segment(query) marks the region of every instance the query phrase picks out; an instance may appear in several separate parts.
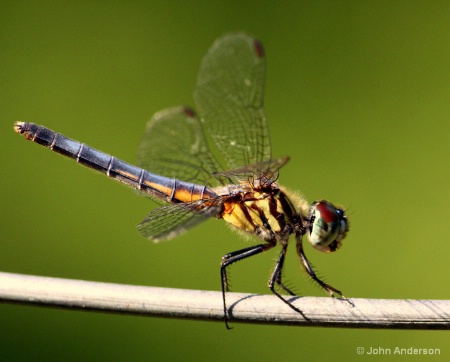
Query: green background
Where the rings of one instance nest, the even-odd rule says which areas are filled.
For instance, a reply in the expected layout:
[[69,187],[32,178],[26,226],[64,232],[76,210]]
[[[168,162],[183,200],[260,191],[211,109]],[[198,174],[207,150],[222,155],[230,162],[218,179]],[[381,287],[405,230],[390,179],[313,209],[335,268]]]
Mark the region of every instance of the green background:
[[[0,10],[0,95],[1,235],[0,270],[8,272],[130,284],[211,290],[220,290],[219,262],[222,255],[247,245],[221,221],[211,220],[173,241],[156,245],[140,237],[134,227],[154,205],[146,198],[136,197],[132,191],[14,134],[12,124],[17,120],[38,123],[132,163],[146,122],[157,110],[180,104],[193,105],[192,95],[201,58],[215,39],[228,31],[244,30],[258,37],[265,45],[267,57],[266,111],[270,124],[275,156],[291,155],[291,162],[281,171],[280,184],[302,191],[309,200],[325,198],[348,207],[352,227],[342,249],[333,255],[320,254],[308,246],[306,252],[321,274],[348,297],[373,298],[449,299],[449,275],[449,55],[450,13],[447,1],[195,1],[142,2],[138,1],[1,1]],[[285,360],[368,359],[355,353],[357,347],[441,348],[441,359],[450,358],[448,332],[332,329],[246,325],[235,323],[231,332],[221,323],[172,320],[69,311],[0,304],[0,359],[5,360],[221,360]],[[234,266],[232,276],[234,291],[268,293],[266,283],[277,253],[273,251]],[[291,247],[284,275],[302,295],[325,296],[307,280]]]

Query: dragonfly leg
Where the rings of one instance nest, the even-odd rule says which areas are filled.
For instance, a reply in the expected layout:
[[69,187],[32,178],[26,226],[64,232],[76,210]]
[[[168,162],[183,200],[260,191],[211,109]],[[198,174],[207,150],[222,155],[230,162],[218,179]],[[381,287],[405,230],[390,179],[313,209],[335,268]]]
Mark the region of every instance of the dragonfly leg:
[[291,290],[282,283],[282,270],[284,263],[285,257],[287,250],[287,245],[283,245],[281,252],[278,259],[275,267],[269,280],[269,284],[268,285],[270,289],[274,294],[278,296],[278,294],[275,290],[275,286],[277,285],[283,290],[290,295],[295,296],[295,293],[291,291]]
[[228,324],[228,316],[226,302],[226,294],[229,290],[227,273],[226,268],[232,264],[236,262],[257,254],[261,253],[268,250],[272,248],[276,245],[276,242],[264,244],[260,244],[226,254],[222,258],[220,271],[221,273],[221,279],[222,293],[224,313],[224,318],[227,329],[231,329]]
[[300,314],[307,320],[309,320],[304,314],[301,310],[292,305],[290,302],[283,298],[282,294],[279,294],[275,287],[277,285],[283,290],[294,297],[296,295],[287,287],[282,283],[282,270],[287,250],[287,244],[284,244],[281,251],[273,272],[269,280],[269,285],[268,283],[269,288],[272,292],[275,295],[279,298],[285,303],[292,309]]
[[296,236],[297,240],[297,252],[303,267],[312,279],[317,283],[333,298],[337,293],[342,299],[348,300],[343,295],[341,291],[333,287],[329,284],[320,279],[316,274],[313,269],[304,252],[302,244],[302,235],[300,234]]

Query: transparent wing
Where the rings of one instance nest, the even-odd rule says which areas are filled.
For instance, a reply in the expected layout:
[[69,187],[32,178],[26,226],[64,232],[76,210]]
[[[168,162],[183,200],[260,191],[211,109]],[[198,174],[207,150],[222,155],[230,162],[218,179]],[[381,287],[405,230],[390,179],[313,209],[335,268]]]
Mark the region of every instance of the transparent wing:
[[138,166],[156,174],[179,179],[184,181],[211,186],[218,185],[219,173],[222,169],[210,151],[200,122],[192,109],[180,106],[161,111],[155,114],[147,124],[144,136],[138,151]]
[[263,103],[265,75],[265,61],[263,47],[257,40],[243,33],[232,33],[218,39],[212,46],[204,58],[201,65],[194,97],[200,115],[206,129],[213,139],[228,165],[228,169],[234,169],[246,165],[258,165],[271,159],[271,149],[267,123],[263,108]]
[[205,200],[201,200],[191,203],[173,204],[153,209],[141,223],[137,225],[138,230],[142,236],[156,242],[169,240],[183,233],[189,229],[210,217],[214,216],[220,211],[220,207],[217,203],[204,207]]
[[289,157],[285,156],[272,160],[259,163],[261,164],[243,166],[235,169],[227,170],[223,172],[220,172],[220,175],[228,179],[235,179],[251,183],[253,187],[265,185],[269,185],[277,180],[279,175],[279,169],[285,165],[289,161]]

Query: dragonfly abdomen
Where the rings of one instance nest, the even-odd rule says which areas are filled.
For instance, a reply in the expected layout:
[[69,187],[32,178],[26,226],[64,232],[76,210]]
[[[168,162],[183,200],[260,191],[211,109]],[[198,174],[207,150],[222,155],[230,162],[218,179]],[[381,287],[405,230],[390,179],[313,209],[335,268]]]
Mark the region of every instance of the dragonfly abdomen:
[[157,175],[144,170],[142,178],[139,182],[139,189],[144,192],[151,194],[158,193],[164,195],[167,202],[176,203],[186,203],[206,199],[213,199],[218,196],[216,193],[205,186],[182,181],[177,179],[169,178]]
[[70,158],[74,159],[79,163],[93,169],[103,173],[112,178],[139,190],[143,192],[172,203],[187,202],[198,200],[204,198],[210,198],[216,195],[204,186],[194,184],[154,174],[105,153],[97,150],[83,143],[68,138],[43,126],[25,122],[16,122],[14,129],[17,132],[24,135],[27,139],[49,148],[54,151]]

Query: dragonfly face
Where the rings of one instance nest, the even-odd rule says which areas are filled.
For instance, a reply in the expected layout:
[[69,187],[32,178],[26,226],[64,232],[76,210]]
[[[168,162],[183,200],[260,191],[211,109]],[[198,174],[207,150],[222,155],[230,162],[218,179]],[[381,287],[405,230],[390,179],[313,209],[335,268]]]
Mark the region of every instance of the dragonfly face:
[[[341,292],[317,277],[303,251],[302,238],[306,233],[314,248],[328,253],[338,249],[348,230],[348,222],[343,210],[324,200],[314,202],[309,208],[302,198],[294,197],[278,185],[279,169],[288,161],[288,157],[272,158],[270,139],[263,104],[265,69],[265,57],[263,47],[259,41],[243,33],[232,33],[219,38],[212,46],[202,61],[194,95],[200,118],[192,109],[182,106],[172,108],[156,113],[147,125],[139,150],[137,167],[38,125],[20,122],[15,124],[15,131],[36,142],[141,191],[157,202],[165,205],[152,210],[138,226],[141,235],[156,242],[171,239],[210,217],[221,218],[234,227],[261,238],[262,243],[224,255],[220,266],[225,323],[229,317],[226,305],[226,293],[228,289],[227,267],[235,262],[268,250],[280,243],[281,250],[269,283],[270,290],[285,303],[308,319],[299,309],[283,298],[280,292],[296,295],[282,283],[282,270],[290,236],[295,235],[297,252],[303,267],[313,280],[332,296]],[[208,146],[205,131],[210,135],[225,164],[218,161]]]
[[324,252],[332,252],[338,249],[341,245],[341,241],[348,230],[348,222],[343,210],[335,207],[330,203],[324,200],[320,201],[316,201],[311,204],[309,211],[309,225],[310,223],[308,238],[313,247]]

